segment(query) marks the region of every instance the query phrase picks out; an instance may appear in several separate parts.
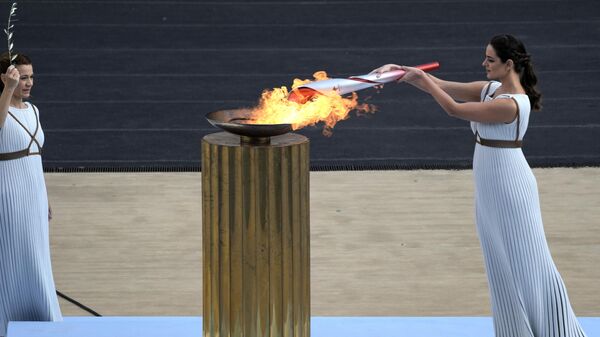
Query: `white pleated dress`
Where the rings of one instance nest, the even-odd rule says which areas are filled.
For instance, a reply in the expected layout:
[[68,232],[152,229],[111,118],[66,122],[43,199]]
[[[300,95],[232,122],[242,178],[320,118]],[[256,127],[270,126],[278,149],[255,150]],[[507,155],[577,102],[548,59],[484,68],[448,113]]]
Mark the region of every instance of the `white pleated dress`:
[[[6,336],[6,328],[9,321],[61,321],[62,317],[58,302],[52,273],[49,242],[48,200],[40,155],[30,155],[18,159],[0,160],[0,336]],[[0,153],[11,153],[29,148],[30,153],[38,152],[44,141],[44,135],[39,124],[39,117],[31,104],[27,102],[27,108],[21,109],[9,108],[14,117],[9,115],[0,131]],[[31,134],[36,136],[33,143]],[[19,125],[16,117],[24,126]]]
[[[563,281],[552,259],[544,233],[536,180],[520,148],[503,148],[489,147],[476,143],[473,162],[477,229],[481,243],[489,285],[495,333],[496,337],[585,337],[570,304]],[[510,123],[471,123],[473,132],[486,139],[514,141],[519,130],[518,140],[522,139],[527,129],[531,109],[528,96],[521,94],[506,94],[490,97],[502,83],[491,82],[488,96],[482,91],[482,100],[501,99],[513,99],[518,103],[520,118]],[[517,122],[521,123],[517,130]]]

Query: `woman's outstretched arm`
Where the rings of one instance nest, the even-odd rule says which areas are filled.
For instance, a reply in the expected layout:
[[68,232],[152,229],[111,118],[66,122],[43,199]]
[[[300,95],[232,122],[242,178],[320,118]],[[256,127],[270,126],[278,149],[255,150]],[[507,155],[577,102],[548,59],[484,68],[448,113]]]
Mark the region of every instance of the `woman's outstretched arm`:
[[493,123],[510,122],[516,118],[518,107],[516,103],[513,99],[498,99],[486,102],[467,102],[461,103],[457,102],[430,77],[425,73],[418,69],[410,67],[402,67],[407,73],[401,80],[409,83],[431,94],[441,107],[451,116],[462,119],[476,122]]
[[[455,100],[466,102],[480,102],[480,94],[484,87],[489,82],[483,81],[467,82],[467,83],[448,81],[440,79],[430,74],[427,74],[438,86]],[[406,68],[413,68],[411,67],[405,67],[395,64],[386,64],[370,72],[379,74],[390,71],[399,70]],[[424,90],[424,88],[419,87],[420,83],[410,83]]]
[[448,81],[440,79],[430,74],[427,74],[440,88],[455,100],[465,102],[479,102],[481,93],[483,89],[489,82],[483,81],[465,82],[467,83],[460,82]]

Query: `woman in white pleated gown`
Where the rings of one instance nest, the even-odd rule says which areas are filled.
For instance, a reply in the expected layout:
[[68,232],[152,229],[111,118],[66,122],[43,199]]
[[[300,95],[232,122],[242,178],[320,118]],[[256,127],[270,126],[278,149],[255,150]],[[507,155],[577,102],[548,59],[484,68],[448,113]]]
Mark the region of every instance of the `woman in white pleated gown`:
[[522,42],[510,35],[499,35],[492,38],[486,49],[483,65],[486,70],[489,81],[462,83],[441,80],[418,69],[389,64],[374,70],[379,73],[403,68],[407,73],[401,80],[412,84],[430,94],[450,116],[470,121],[476,140],[473,167],[475,186],[476,218],[489,284],[495,332],[496,337],[586,337],[570,305],[563,281],[552,259],[544,233],[536,180],[521,150],[522,140],[527,129],[530,110],[541,110],[541,95],[535,88],[537,81],[530,59]]
[[20,54],[11,66],[6,53],[0,57],[0,65],[2,84],[2,93],[0,97],[0,335],[5,337],[8,321],[58,321],[62,319],[52,274],[49,241],[49,208],[40,152],[44,142],[44,136],[40,126],[37,108],[23,100],[28,98],[33,84],[33,69],[28,57]]

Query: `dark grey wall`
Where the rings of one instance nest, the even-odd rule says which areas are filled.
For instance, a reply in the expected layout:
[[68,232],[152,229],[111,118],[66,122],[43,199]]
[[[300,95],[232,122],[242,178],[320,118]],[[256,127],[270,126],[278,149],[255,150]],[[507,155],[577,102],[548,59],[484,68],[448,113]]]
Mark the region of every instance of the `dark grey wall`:
[[[443,78],[462,81],[485,79],[481,64],[488,39],[498,33],[513,33],[525,42],[536,64],[544,97],[544,111],[533,114],[524,150],[532,165],[600,164],[600,120],[598,95],[600,63],[600,5],[595,1],[474,1],[310,1],[31,1],[20,1],[14,46],[33,57],[36,76],[33,102],[40,108],[47,139],[44,158],[46,169],[118,167],[181,169],[199,167],[199,142],[203,135],[217,131],[204,120],[206,112],[253,105],[263,89],[290,84],[294,77],[308,78],[315,70],[325,70],[333,77],[363,74],[384,63],[418,64],[436,60],[443,66],[436,74]],[[311,137],[314,168],[468,167],[474,145],[468,123],[447,117],[431,98],[406,84],[386,86],[381,92],[365,91],[358,94],[380,108],[371,118],[353,117],[337,125],[331,138],[322,137],[319,127],[300,131]]]

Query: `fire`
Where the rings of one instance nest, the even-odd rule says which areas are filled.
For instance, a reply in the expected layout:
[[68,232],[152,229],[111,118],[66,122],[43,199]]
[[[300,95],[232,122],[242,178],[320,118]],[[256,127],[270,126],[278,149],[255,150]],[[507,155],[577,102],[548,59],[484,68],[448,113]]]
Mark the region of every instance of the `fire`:
[[[377,110],[374,106],[362,103],[358,103],[358,94],[352,93],[351,97],[345,98],[341,96],[336,92],[331,92],[315,96],[310,100],[304,103],[296,102],[288,99],[289,92],[286,86],[263,91],[258,106],[252,109],[251,116],[252,124],[291,124],[293,129],[296,130],[310,125],[314,125],[320,122],[324,122],[323,134],[328,136],[331,135],[331,130],[337,122],[347,119],[350,111],[355,110],[360,113],[373,113]],[[316,81],[329,79],[325,71],[319,71],[313,74]],[[312,80],[305,80],[295,79],[292,85],[292,90],[311,81]]]

